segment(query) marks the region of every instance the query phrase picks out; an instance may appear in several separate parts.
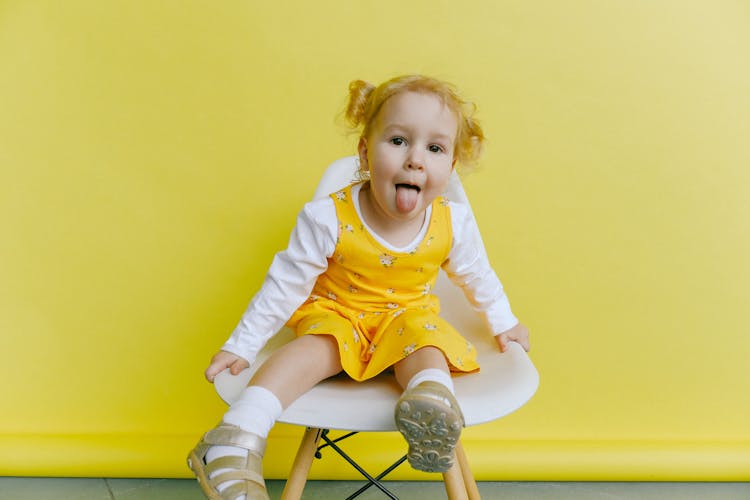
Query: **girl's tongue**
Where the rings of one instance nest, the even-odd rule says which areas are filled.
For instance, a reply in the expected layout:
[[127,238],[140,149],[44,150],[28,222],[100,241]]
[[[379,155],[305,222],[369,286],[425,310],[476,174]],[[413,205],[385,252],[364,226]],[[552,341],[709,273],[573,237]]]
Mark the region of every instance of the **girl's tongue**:
[[396,205],[398,210],[403,213],[411,212],[416,207],[419,193],[419,187],[402,184],[398,184],[396,187]]

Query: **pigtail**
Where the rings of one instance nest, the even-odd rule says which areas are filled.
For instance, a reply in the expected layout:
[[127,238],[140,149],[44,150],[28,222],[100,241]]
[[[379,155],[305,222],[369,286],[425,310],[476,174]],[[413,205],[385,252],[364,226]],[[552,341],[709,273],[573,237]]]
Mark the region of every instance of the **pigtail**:
[[352,128],[356,129],[362,126],[367,126],[368,117],[367,119],[368,106],[372,93],[375,89],[375,86],[362,80],[354,80],[349,85],[349,99],[345,113],[345,117]]
[[466,112],[463,116],[463,124],[458,141],[458,160],[464,166],[469,167],[473,166],[478,162],[483,150],[484,134],[479,122],[473,116],[473,108],[470,112]]

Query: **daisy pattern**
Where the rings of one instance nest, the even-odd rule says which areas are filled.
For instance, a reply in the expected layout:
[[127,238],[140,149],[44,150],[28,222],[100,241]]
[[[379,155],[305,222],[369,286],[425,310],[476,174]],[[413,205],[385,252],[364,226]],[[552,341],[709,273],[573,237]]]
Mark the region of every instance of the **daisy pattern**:
[[373,354],[375,351],[377,346],[375,344],[371,344],[368,350],[368,351],[369,354]]
[[346,352],[350,351],[349,350],[349,346],[347,342],[345,340],[343,343],[343,350]]
[[320,327],[320,324],[318,323],[314,323],[307,328],[306,333],[312,332]]
[[349,292],[353,294],[355,294],[359,292],[359,289],[353,286],[354,285],[349,285]]
[[392,267],[397,257],[384,253],[379,256],[380,262],[384,267]]
[[386,291],[386,293],[390,294],[394,294],[395,293],[395,289],[391,288],[388,288]]
[[392,310],[400,308],[399,307],[399,305],[395,303],[389,303],[385,305],[387,308]]
[[345,202],[347,201],[347,197],[345,191],[342,190],[337,192],[334,195],[337,200]]
[[355,329],[352,329],[352,332],[354,343],[359,343],[360,339],[360,337],[358,333]]
[[436,331],[438,327],[437,326],[437,325],[430,323],[425,323],[423,326],[424,329],[428,331]]
[[447,206],[451,203],[449,201],[446,197],[442,197],[440,200],[440,205],[443,206]]
[[399,327],[396,332],[398,336],[402,336],[404,332],[404,327]]
[[392,316],[394,318],[398,317],[406,311],[406,309],[398,309],[400,310],[393,311]]
[[413,353],[415,349],[416,345],[416,343],[412,343],[412,344],[405,346],[403,350],[403,356],[405,357]]
[[336,294],[330,291],[327,293],[327,297],[332,300],[335,301],[337,301],[337,297]]
[[347,224],[343,226],[343,230],[348,232],[353,233],[354,232],[354,228],[351,224]]
[[426,283],[423,288],[422,295],[424,296],[428,295],[431,291],[431,283]]

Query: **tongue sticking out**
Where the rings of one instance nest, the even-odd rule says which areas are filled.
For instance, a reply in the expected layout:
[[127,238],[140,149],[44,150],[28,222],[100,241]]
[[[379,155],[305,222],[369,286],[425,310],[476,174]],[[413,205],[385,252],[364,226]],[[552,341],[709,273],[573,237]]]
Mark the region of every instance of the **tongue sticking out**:
[[416,207],[419,191],[418,187],[401,184],[396,186],[396,202],[397,208],[400,212],[405,213],[411,212]]

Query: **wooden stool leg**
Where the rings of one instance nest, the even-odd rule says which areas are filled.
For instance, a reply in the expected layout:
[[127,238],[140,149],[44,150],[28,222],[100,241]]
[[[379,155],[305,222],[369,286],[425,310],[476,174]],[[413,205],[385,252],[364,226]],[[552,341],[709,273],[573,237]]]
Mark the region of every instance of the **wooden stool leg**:
[[281,500],[298,500],[301,498],[317,447],[322,431],[321,429],[311,428],[307,428],[301,442],[293,464],[292,469],[281,496]]
[[447,471],[443,473],[443,477],[447,494],[449,500],[468,500],[467,491],[466,489],[458,460],[454,460],[453,466]]
[[469,500],[480,500],[481,498],[477,485],[472,472],[466,455],[461,442],[459,440],[455,450],[457,461],[459,465]]

